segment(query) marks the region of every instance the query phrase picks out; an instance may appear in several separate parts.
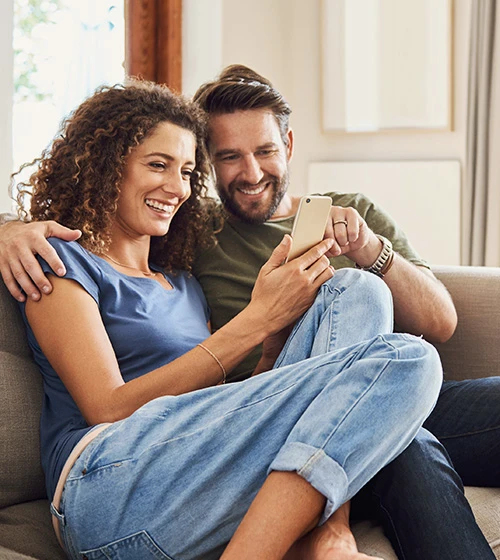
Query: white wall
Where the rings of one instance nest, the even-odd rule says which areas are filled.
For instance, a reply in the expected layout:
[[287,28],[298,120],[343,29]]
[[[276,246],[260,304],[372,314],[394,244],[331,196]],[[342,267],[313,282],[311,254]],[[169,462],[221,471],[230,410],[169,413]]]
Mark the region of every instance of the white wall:
[[187,95],[192,96],[201,84],[214,78],[221,69],[223,34],[223,21],[222,0],[183,0],[183,42],[182,46],[183,68],[182,80],[183,92]]
[[[233,63],[245,63],[271,79],[292,105],[293,111],[291,123],[295,132],[296,148],[292,169],[292,191],[298,193],[307,192],[307,165],[314,161],[457,159],[463,164],[465,159],[465,145],[469,11],[471,0],[454,0],[454,130],[450,132],[401,132],[366,134],[323,133],[321,129],[321,39],[320,35],[321,0],[254,0],[250,3],[246,0],[184,0],[184,80],[186,92],[192,94],[198,84],[214,77],[223,66]],[[0,2],[0,64],[3,70],[0,86],[0,182],[0,211],[10,209],[7,188],[12,156],[10,145],[12,78],[12,1]]]
[[301,29],[300,41],[293,41],[291,55],[293,62],[293,75],[288,96],[294,110],[292,125],[295,131],[296,143],[296,157],[293,168],[294,188],[298,193],[307,178],[307,164],[312,161],[374,160],[459,159],[463,165],[465,157],[466,112],[469,14],[470,0],[455,0],[454,31],[454,89],[455,99],[454,132],[395,132],[355,134],[329,133],[324,135],[321,131],[321,76],[319,27],[321,0],[306,3],[298,0],[289,3],[293,8],[293,30]]
[[[246,0],[189,0],[188,7],[192,18],[197,19],[196,11],[203,13],[209,1],[215,1],[218,10],[222,1],[221,19],[222,49],[219,61],[211,66],[212,77],[225,65],[233,63],[247,64],[270,79],[289,101],[293,110],[291,123],[295,132],[296,148],[292,169],[292,191],[298,193],[306,192],[307,169],[309,162],[318,161],[459,159],[463,167],[465,159],[469,13],[471,0],[454,0],[454,67],[453,71],[454,129],[450,132],[393,132],[356,134],[334,133],[323,133],[321,125],[321,0],[254,0],[250,3]],[[196,35],[185,28],[185,41],[207,48],[220,40],[216,30],[213,34],[206,25],[203,33]],[[185,66],[185,72],[196,84],[197,74]],[[207,75],[200,74],[199,82],[207,80]]]
[[2,70],[2,77],[0,81],[0,212],[11,212],[11,201],[8,195],[9,178],[12,167],[12,145],[11,141],[12,119],[13,71],[13,53],[12,40],[13,18],[13,4],[12,0],[3,0],[0,3],[0,67]]

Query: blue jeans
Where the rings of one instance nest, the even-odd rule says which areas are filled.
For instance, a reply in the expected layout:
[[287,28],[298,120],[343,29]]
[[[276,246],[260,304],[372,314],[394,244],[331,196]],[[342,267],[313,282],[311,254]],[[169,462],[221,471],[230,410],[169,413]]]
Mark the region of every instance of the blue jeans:
[[353,513],[356,517],[374,515],[379,518],[400,560],[478,560],[495,559],[494,554],[476,523],[469,504],[463,493],[463,483],[467,485],[498,487],[500,479],[500,377],[486,379],[444,382],[437,405],[413,442],[402,454],[380,472],[353,500]]
[[60,509],[61,534],[70,558],[135,560],[152,558],[208,560],[218,558],[271,470],[296,471],[327,498],[322,520],[357,493],[375,474],[409,445],[435,404],[443,376],[436,350],[420,338],[389,333],[392,325],[392,302],[387,288],[378,278],[358,271],[340,272],[321,289],[316,302],[296,327],[273,370],[242,382],[208,388],[176,397],[166,396],[151,401],[129,417],[108,427],[88,445],[71,470],[64,489]]

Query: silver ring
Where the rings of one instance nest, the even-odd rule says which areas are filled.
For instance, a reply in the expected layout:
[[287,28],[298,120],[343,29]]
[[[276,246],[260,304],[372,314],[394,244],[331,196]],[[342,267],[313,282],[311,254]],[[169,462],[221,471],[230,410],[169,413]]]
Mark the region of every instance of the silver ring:
[[333,226],[337,225],[338,224],[344,224],[347,228],[348,222],[345,220],[337,220],[339,221],[334,221]]

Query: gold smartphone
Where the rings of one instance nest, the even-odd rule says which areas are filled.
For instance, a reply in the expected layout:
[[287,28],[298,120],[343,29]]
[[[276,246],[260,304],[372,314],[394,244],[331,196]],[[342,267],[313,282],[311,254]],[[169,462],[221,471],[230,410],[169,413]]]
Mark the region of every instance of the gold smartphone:
[[318,243],[323,239],[332,203],[331,198],[326,196],[316,196],[308,195],[301,198],[291,233],[292,239],[292,246],[287,260],[291,260],[303,254]]

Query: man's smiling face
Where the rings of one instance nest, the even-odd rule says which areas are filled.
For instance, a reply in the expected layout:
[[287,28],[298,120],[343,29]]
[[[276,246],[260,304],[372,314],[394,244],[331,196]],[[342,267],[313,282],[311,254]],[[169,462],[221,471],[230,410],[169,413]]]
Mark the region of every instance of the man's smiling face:
[[254,109],[231,113],[211,115],[209,123],[209,148],[216,175],[216,186],[220,197],[229,212],[247,222],[254,223],[261,223],[272,217],[277,211],[288,188],[288,166],[292,151],[292,132],[288,132],[288,146],[283,142],[278,124],[272,112],[265,109]]

